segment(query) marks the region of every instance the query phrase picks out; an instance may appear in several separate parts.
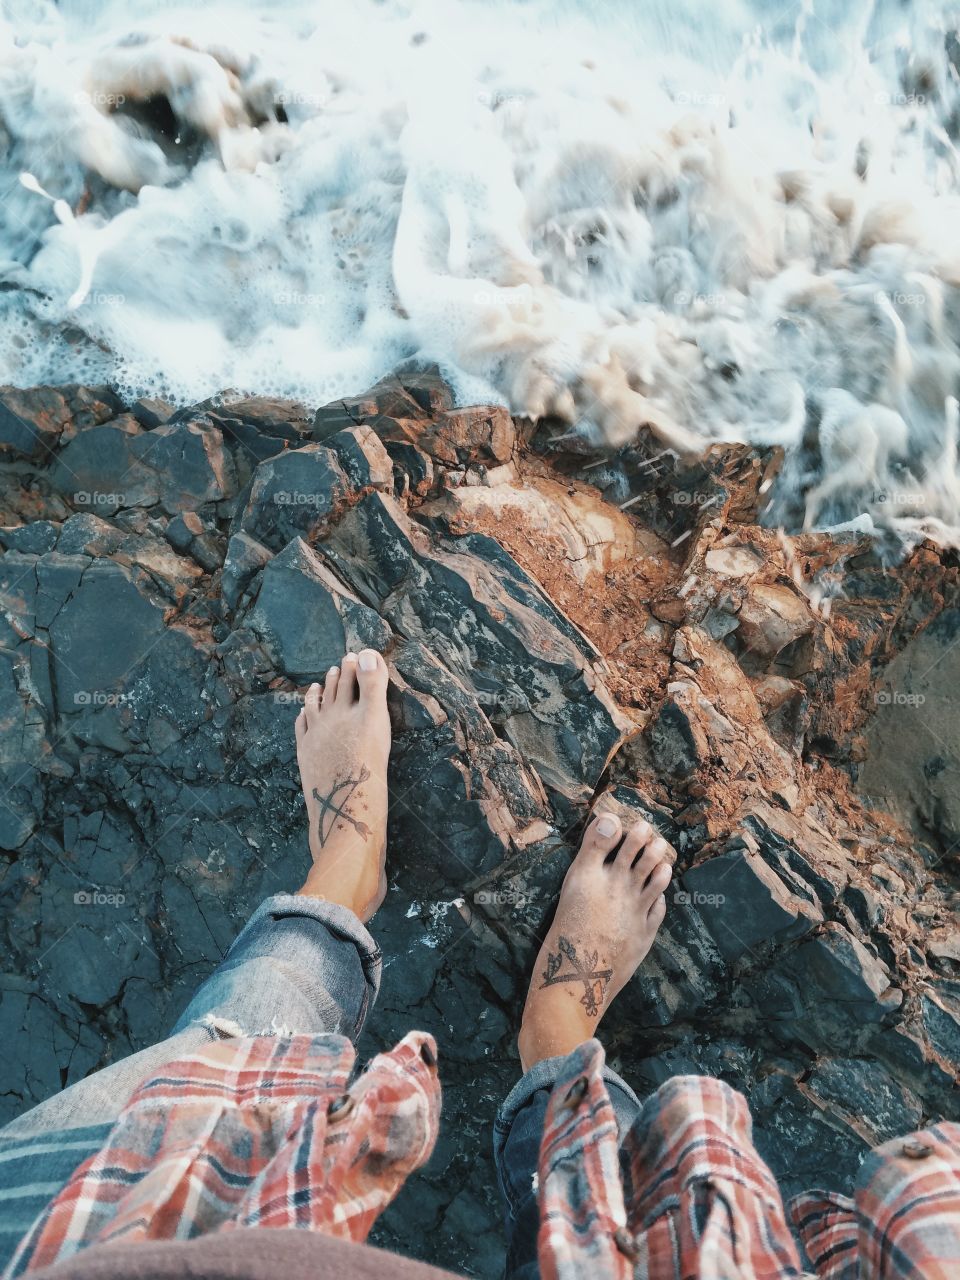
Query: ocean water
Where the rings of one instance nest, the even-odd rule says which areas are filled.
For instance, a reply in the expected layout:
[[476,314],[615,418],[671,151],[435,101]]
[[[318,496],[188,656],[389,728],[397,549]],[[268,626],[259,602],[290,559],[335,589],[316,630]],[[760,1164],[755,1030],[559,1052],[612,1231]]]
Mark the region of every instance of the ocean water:
[[1,24],[0,382],[112,381],[124,395],[160,395],[184,404],[229,388],[319,403],[360,391],[409,356],[438,362],[464,402],[494,400],[616,449],[649,432],[653,445],[687,454],[718,438],[780,443],[788,450],[785,478],[808,525],[850,516],[954,543],[960,536],[960,485],[956,457],[960,261],[958,11],[940,3],[693,0],[492,3],[479,0],[300,0],[184,6],[141,0],[7,0]]

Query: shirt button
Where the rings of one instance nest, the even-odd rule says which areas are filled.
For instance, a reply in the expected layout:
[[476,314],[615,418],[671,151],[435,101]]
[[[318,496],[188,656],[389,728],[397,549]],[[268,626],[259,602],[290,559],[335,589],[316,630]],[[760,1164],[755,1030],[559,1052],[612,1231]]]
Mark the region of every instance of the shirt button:
[[913,1159],[921,1159],[925,1158],[933,1153],[933,1148],[927,1143],[915,1140],[909,1140],[904,1143],[902,1149],[902,1154],[907,1157]]
[[580,1077],[571,1086],[564,1097],[561,1107],[567,1109],[575,1109],[587,1092],[588,1088],[588,1081],[586,1077]]
[[614,1234],[614,1240],[617,1247],[622,1254],[632,1261],[637,1259],[639,1252],[635,1237],[625,1228],[619,1228]]
[[354,1104],[354,1098],[348,1093],[344,1093],[332,1101],[329,1105],[327,1111],[328,1118],[332,1123],[343,1119],[352,1111]]

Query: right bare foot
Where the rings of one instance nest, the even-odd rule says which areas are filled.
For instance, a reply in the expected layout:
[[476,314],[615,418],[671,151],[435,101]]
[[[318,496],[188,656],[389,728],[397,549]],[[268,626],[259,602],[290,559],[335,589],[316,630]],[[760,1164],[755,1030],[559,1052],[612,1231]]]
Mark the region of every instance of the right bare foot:
[[524,1010],[518,1042],[524,1072],[541,1059],[568,1054],[595,1033],[603,1014],[649,952],[666,911],[665,891],[671,879],[675,850],[644,821],[635,824],[621,840],[622,828],[614,814],[597,815],[587,829],[580,849],[565,878],[555,916],[537,959]]
[[337,903],[353,910],[365,923],[380,906],[386,893],[385,856],[387,805],[387,763],[392,739],[386,701],[388,674],[383,657],[371,649],[347,654],[340,666],[329,670],[322,692],[318,684],[310,685],[295,726],[298,762],[308,815],[309,844],[314,866],[299,893]]

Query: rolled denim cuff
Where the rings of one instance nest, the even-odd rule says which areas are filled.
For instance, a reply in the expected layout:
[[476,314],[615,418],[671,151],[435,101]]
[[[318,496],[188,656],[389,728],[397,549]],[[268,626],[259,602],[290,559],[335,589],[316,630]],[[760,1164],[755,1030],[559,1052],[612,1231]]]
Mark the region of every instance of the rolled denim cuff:
[[382,966],[381,951],[359,918],[345,907],[308,896],[278,893],[262,903],[233,943],[223,961],[198,990],[173,1029],[173,1034],[200,1023],[215,1036],[336,1033],[356,1039],[379,991]]
[[[508,1132],[517,1113],[533,1096],[539,1089],[551,1089],[568,1064],[570,1055],[544,1059],[538,1062],[525,1073],[509,1093],[499,1109],[496,1124]],[[602,1072],[616,1115],[621,1136],[627,1131],[641,1109],[640,1100],[630,1086],[609,1066],[605,1065]]]
[[[502,1192],[513,1215],[519,1215],[532,1187],[537,1161],[548,1097],[558,1078],[568,1070],[572,1055],[542,1059],[523,1075],[501,1105],[495,1118],[493,1139],[495,1163]],[[610,1067],[604,1066],[602,1073],[616,1116],[620,1137],[624,1136],[641,1110],[640,1100],[627,1083]],[[507,1146],[517,1118],[532,1104],[539,1113],[538,1117],[526,1116],[520,1129],[526,1130],[533,1122],[536,1134],[520,1133],[519,1140]],[[524,1168],[516,1167],[519,1161]],[[529,1140],[535,1136],[535,1143]]]

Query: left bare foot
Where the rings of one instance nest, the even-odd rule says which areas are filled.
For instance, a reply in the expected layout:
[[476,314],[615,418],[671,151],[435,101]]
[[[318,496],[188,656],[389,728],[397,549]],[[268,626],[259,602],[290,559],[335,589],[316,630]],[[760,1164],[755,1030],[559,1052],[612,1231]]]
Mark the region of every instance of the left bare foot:
[[385,854],[387,807],[387,765],[392,738],[386,702],[388,675],[383,657],[371,649],[346,655],[340,667],[329,670],[322,691],[318,684],[311,685],[295,726],[298,763],[308,813],[310,849],[314,865],[299,893],[344,905],[366,923],[380,906],[386,893]]
[[580,849],[565,877],[554,920],[539,954],[527,996],[518,1043],[524,1072],[543,1058],[565,1055],[594,1035],[603,1014],[649,952],[666,911],[665,891],[670,881],[675,854],[671,846],[643,820],[623,835],[619,820],[609,813],[595,817],[588,827]]

